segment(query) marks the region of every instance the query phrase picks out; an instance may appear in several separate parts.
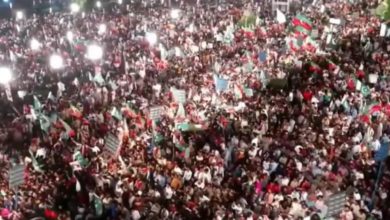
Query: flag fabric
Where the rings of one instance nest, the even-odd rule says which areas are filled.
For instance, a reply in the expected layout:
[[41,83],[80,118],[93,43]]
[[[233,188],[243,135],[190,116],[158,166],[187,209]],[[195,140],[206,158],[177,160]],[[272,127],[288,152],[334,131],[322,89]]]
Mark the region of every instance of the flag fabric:
[[52,94],[51,90],[48,95],[48,98],[46,99],[53,101],[57,100],[56,99],[56,97]]
[[111,112],[111,116],[120,121],[121,119],[122,121],[122,116],[121,111],[120,113],[116,107],[114,107]]
[[48,133],[48,131],[50,127],[51,123],[50,118],[43,114],[39,114],[39,117],[38,115],[41,130],[45,132],[46,133]]
[[42,105],[38,98],[35,96],[33,98],[33,106],[34,110],[39,111],[42,109]]
[[105,81],[101,74],[95,74],[95,78],[94,76],[93,81],[99,84],[99,85],[103,85]]
[[94,203],[95,213],[97,216],[101,216],[103,213],[103,203],[101,199],[95,194],[94,193],[94,197],[93,199]]
[[245,88],[244,90],[245,96],[250,97],[252,97],[254,94],[253,90],[250,88]]
[[301,48],[303,44],[303,39],[300,37],[296,38],[292,37],[290,37],[286,39],[286,43],[289,50],[296,52],[300,50],[301,50]]
[[283,12],[281,12],[278,8],[277,10],[276,19],[279,24],[281,24],[286,22],[286,17]]
[[326,45],[328,48],[335,49],[337,48],[337,42],[335,38],[333,37],[333,33],[332,35],[331,33],[327,35],[326,41]]
[[312,29],[312,24],[311,20],[306,17],[306,16],[300,14],[298,15],[292,19],[292,22],[293,26],[300,26],[309,31]]
[[313,62],[310,62],[309,70],[311,73],[315,73],[319,74],[322,70],[320,66]]
[[215,73],[213,77],[214,78],[214,82],[216,89],[217,92],[222,92],[227,90],[228,86],[228,80],[218,77]]
[[76,151],[73,155],[72,157],[74,162],[77,162],[80,166],[81,168],[85,168],[89,165],[89,161],[85,158],[84,157],[81,153],[80,151]]
[[371,94],[370,89],[367,85],[363,85],[361,88],[361,92],[364,97],[366,97],[370,95]]
[[45,172],[42,169],[42,165],[39,164],[35,157],[33,152],[30,149],[29,152],[31,157],[33,169],[37,172],[41,173]]

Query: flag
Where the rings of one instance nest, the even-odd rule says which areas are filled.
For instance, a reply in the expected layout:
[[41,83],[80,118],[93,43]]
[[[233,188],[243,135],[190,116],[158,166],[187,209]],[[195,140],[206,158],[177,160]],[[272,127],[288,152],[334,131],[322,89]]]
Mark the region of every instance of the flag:
[[40,111],[42,109],[42,105],[39,100],[35,95],[33,98],[33,109],[37,111]]
[[95,194],[94,195],[94,199],[93,197],[94,203],[95,212],[97,216],[101,216],[103,213],[103,203],[101,199]]
[[248,97],[252,97],[254,93],[252,89],[250,88],[245,88],[244,91],[246,96]]
[[99,85],[103,85],[105,81],[101,74],[95,74],[95,78],[94,76],[93,81],[98,83]]
[[278,8],[277,11],[276,19],[279,24],[285,23],[286,21],[286,17],[283,12],[281,12]]
[[215,73],[213,77],[214,78],[214,82],[216,89],[217,92],[221,92],[225,91],[228,87],[228,80],[218,77]]
[[42,169],[42,165],[39,164],[34,155],[32,151],[30,149],[29,151],[31,158],[33,167],[36,172],[43,173],[44,171]]
[[48,133],[49,127],[50,129],[51,122],[49,118],[48,116],[47,118],[47,116],[43,114],[39,114],[39,117],[38,115],[41,130],[42,130],[46,133]]
[[74,136],[75,135],[73,130],[66,122],[61,119],[60,120],[60,121],[62,125],[65,130],[65,135],[63,132],[62,137],[63,139],[67,139]]
[[292,38],[290,37],[286,39],[286,43],[288,48],[289,49],[295,52],[299,51],[301,48],[303,44],[303,39],[300,37],[296,38]]
[[122,120],[122,116],[121,112],[118,111],[116,107],[114,107],[111,112],[111,116],[117,119],[118,120]]
[[363,85],[361,88],[361,92],[364,97],[365,97],[369,96],[371,92],[370,93],[370,89],[367,85]]
[[327,47],[334,49],[338,48],[337,47],[337,42],[335,38],[334,38],[332,34],[328,34],[326,39],[326,43]]
[[46,99],[53,101],[57,100],[56,99],[56,97],[52,94],[51,90],[48,95],[48,98]]
[[300,37],[307,38],[305,37],[310,36],[311,32],[310,31],[306,29],[301,26],[296,26],[294,29],[294,33],[295,37]]
[[317,50],[319,46],[317,42],[310,37],[307,37],[304,42],[303,45],[303,49],[310,52],[316,52],[316,50]]
[[134,118],[137,117],[137,113],[131,108],[126,104],[123,105],[125,106],[121,108],[121,111],[123,115],[130,118]]
[[76,162],[83,168],[87,167],[89,164],[88,160],[85,158],[84,157],[81,153],[80,151],[76,151],[72,156],[74,162]]
[[315,73],[319,74],[321,71],[322,70],[320,66],[313,62],[310,62],[309,70],[311,73]]
[[292,24],[295,26],[300,26],[310,31],[312,28],[312,24],[311,20],[310,20],[306,17],[303,15],[300,14],[298,15],[292,19]]

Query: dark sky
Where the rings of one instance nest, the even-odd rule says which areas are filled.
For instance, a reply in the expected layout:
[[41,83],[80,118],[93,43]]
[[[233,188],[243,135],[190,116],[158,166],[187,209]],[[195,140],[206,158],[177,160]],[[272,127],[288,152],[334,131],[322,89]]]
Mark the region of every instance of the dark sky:
[[[33,4],[33,0],[9,0],[7,1],[12,2],[13,6],[13,11],[20,9],[26,10],[27,9],[32,9]],[[0,0],[0,16],[1,18],[10,17],[12,12],[11,11],[9,7],[9,3],[4,3],[3,0]]]

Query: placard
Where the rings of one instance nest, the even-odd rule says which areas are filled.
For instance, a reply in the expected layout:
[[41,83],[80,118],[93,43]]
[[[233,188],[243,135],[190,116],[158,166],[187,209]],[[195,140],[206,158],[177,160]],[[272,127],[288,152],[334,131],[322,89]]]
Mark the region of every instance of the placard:
[[9,187],[12,188],[18,187],[18,186],[23,184],[24,182],[24,174],[25,166],[23,165],[16,165],[12,167],[11,167],[9,171]]

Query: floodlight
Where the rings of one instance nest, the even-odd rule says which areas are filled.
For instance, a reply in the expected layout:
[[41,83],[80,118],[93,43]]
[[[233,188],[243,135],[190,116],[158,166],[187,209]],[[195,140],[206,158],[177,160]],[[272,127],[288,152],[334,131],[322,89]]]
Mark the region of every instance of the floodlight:
[[151,32],[147,32],[149,33],[146,33],[146,40],[150,43],[148,44],[153,45],[157,43],[157,37],[156,33]]
[[178,9],[172,9],[171,12],[171,18],[174,19],[178,19],[180,15],[180,10]]
[[98,33],[99,35],[103,35],[106,31],[107,30],[107,26],[104,24],[100,24],[98,28]]
[[10,68],[6,67],[0,67],[0,82],[1,84],[5,84],[5,85],[9,83],[12,79],[12,72]]
[[101,8],[102,6],[102,5],[101,1],[97,1],[96,3],[96,7]]
[[39,41],[34,38],[32,40],[31,38],[30,44],[30,48],[35,51],[40,49],[41,45]]
[[51,56],[49,61],[50,63],[50,67],[55,70],[57,70],[63,68],[64,64],[63,62],[63,58],[60,55],[54,54],[52,55]]
[[123,0],[118,0],[118,4],[122,4],[123,2]]
[[68,31],[66,34],[66,36],[69,42],[73,42],[74,35],[73,34],[71,31]]
[[20,20],[24,18],[24,13],[21,11],[17,11],[16,14],[16,20]]
[[80,6],[76,3],[71,3],[70,5],[70,9],[72,13],[76,13],[80,11]]
[[91,44],[93,45],[89,45],[87,49],[87,58],[89,58],[89,59],[94,61],[99,60],[103,57],[103,51],[102,47],[99,46],[95,44]]

